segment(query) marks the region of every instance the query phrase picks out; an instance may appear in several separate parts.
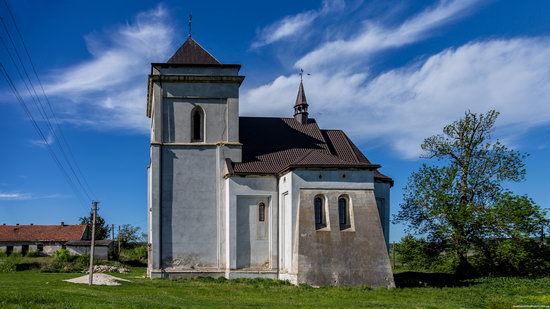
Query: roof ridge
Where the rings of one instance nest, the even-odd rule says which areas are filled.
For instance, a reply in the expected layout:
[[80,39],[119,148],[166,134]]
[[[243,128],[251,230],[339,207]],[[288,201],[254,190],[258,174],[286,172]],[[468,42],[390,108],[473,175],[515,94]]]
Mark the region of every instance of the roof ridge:
[[198,42],[195,40],[190,36],[191,37],[187,38],[191,40],[196,44],[210,56],[216,61],[221,64],[221,61],[220,61],[212,54],[206,49]]

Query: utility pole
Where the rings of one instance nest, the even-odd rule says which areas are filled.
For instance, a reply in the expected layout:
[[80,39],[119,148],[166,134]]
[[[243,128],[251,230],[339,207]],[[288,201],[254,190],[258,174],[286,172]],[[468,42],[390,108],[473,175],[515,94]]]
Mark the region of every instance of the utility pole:
[[396,264],[395,258],[396,244],[394,240],[392,247],[392,252],[393,268],[395,271],[395,262]]
[[111,227],[112,235],[112,241],[115,241],[115,236],[114,225],[113,223]]
[[120,257],[121,247],[121,228],[119,224],[118,229],[118,253]]
[[93,271],[94,261],[95,241],[95,229],[96,225],[97,207],[97,203],[96,201],[92,201],[92,231],[91,244],[90,257],[89,278],[89,285],[93,285]]

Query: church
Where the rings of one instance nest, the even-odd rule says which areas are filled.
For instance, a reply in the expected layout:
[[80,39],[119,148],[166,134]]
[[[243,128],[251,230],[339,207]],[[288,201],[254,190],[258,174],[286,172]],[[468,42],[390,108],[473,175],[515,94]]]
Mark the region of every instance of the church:
[[379,172],[380,165],[371,162],[341,129],[321,129],[308,112],[315,107],[315,102],[308,102],[303,82],[297,85],[297,98],[288,98],[288,118],[239,116],[239,89],[245,78],[239,74],[240,64],[223,64],[200,45],[190,36],[166,63],[151,63],[147,95],[147,115],[150,119],[150,162],[148,168],[148,277],[153,278],[174,278],[204,276],[235,278],[268,278],[313,285],[367,285],[375,287],[394,287],[394,282],[388,253],[390,189],[394,180]]

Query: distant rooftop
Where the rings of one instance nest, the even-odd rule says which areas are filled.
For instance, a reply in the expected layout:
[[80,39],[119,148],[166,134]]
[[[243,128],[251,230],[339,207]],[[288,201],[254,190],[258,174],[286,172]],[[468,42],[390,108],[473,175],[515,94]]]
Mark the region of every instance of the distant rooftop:
[[0,242],[19,241],[61,241],[82,240],[85,236],[87,225],[70,225],[60,224],[58,225],[0,225]]

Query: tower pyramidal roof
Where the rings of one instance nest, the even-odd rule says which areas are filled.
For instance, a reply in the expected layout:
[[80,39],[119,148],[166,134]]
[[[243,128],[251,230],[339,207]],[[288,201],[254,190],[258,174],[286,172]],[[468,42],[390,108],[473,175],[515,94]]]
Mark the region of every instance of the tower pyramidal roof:
[[303,105],[307,105],[307,101],[303,85],[302,81],[301,80],[299,87],[299,89],[295,104],[295,106]]
[[207,51],[198,43],[190,36],[184,43],[166,63],[173,64],[186,64],[219,65],[221,64],[214,56]]

